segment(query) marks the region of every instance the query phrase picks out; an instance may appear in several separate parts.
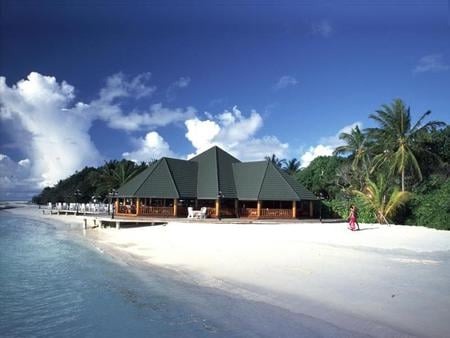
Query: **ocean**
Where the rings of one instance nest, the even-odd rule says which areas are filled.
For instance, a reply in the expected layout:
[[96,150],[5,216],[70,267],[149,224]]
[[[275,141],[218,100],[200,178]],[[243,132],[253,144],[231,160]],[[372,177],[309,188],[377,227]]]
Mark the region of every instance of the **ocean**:
[[0,211],[0,337],[216,337],[312,337],[333,336],[350,337],[356,335],[315,319],[289,312],[270,305],[229,295],[218,290],[184,282],[161,269],[121,262],[98,249],[82,237],[82,229],[74,229],[67,225],[54,225]]

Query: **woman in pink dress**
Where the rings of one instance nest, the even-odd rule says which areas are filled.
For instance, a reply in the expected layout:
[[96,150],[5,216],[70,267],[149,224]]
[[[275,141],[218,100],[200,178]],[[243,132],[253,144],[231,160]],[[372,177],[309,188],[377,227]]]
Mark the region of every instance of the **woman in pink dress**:
[[357,230],[356,229],[355,224],[356,226],[356,209],[354,205],[351,205],[350,209],[349,218],[349,229],[353,231]]

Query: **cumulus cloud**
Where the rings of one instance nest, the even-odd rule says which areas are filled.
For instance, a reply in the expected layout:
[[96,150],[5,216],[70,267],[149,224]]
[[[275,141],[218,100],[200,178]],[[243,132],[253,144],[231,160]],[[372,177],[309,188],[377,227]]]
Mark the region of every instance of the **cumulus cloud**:
[[237,107],[233,107],[231,111],[227,110],[220,114],[214,116],[206,113],[207,119],[202,120],[197,117],[186,121],[185,124],[187,129],[186,138],[190,141],[196,152],[187,156],[189,158],[215,145],[220,147],[242,160],[262,160],[264,157],[273,153],[280,157],[285,157],[288,149],[288,144],[280,142],[275,136],[265,136],[260,138],[256,137],[257,131],[262,127],[263,123],[262,117],[256,112],[252,111],[249,116],[244,116]]
[[296,86],[298,83],[297,79],[294,77],[289,75],[285,75],[281,77],[273,87],[275,90],[279,90],[287,88],[287,87]]
[[319,144],[315,146],[310,146],[307,151],[304,151],[300,158],[301,167],[307,167],[316,157],[323,156],[331,156],[336,147],[343,145],[343,141],[338,138],[341,133],[350,133],[357,125],[361,130],[362,126],[362,122],[356,122],[346,126],[341,129],[333,136],[323,137],[319,140]]
[[[153,104],[147,109],[128,112],[123,109],[122,105],[125,100],[139,100],[145,97],[151,97],[157,87],[149,85],[150,73],[141,74],[133,78],[129,78],[120,73],[108,77],[97,98],[89,103],[75,102],[75,88],[65,81],[59,82],[54,77],[32,72],[24,79],[11,86],[7,86],[5,77],[0,77],[0,119],[17,129],[16,137],[22,151],[28,158],[15,163],[16,167],[27,169],[27,183],[34,191],[45,186],[51,186],[87,165],[99,165],[103,158],[92,142],[89,132],[94,120],[104,120],[110,128],[132,131],[150,129],[184,121],[195,116],[196,110],[192,107],[171,109],[159,103]],[[156,156],[171,154],[169,146],[149,132],[138,144],[135,151],[130,152],[126,155],[141,161],[146,153]],[[7,175],[2,178],[2,186],[13,190],[14,185],[20,186],[20,181],[9,179]]]
[[414,73],[437,72],[444,72],[449,70],[450,69],[450,65],[445,62],[442,54],[431,54],[429,55],[423,56],[418,62],[416,66],[413,71]]
[[153,131],[146,134],[144,138],[141,138],[136,141],[137,145],[137,149],[131,152],[126,152],[121,155],[125,158],[138,163],[141,162],[148,162],[154,159],[158,159],[162,157],[176,157],[174,153],[172,152],[168,143],[167,143],[157,132]]
[[25,149],[29,152],[30,162],[22,160],[20,167],[30,166],[30,176],[39,182],[40,187],[54,184],[60,179],[69,175],[84,165],[97,164],[100,156],[90,138],[88,131],[91,125],[91,117],[84,110],[82,104],[72,104],[74,97],[74,87],[64,82],[58,83],[54,77],[46,76],[33,72],[25,79],[20,81],[15,85],[8,87],[4,77],[0,77],[0,91],[1,119],[10,119],[20,124],[29,135],[29,139],[23,140]]
[[176,90],[188,87],[191,81],[191,77],[180,77],[180,78],[171,84],[168,88],[166,92],[166,96],[169,101],[171,101],[175,99],[176,94]]
[[334,30],[330,22],[326,20],[321,20],[321,21],[313,23],[311,27],[313,34],[321,36],[325,38],[326,38],[330,37],[333,33]]
[[127,79],[123,74],[119,73],[111,76],[107,79],[105,87],[100,90],[99,98],[84,107],[96,117],[105,121],[110,128],[130,131],[134,131],[165,126],[174,123],[183,121],[193,116],[196,111],[193,107],[171,109],[163,107],[161,103],[153,104],[146,110],[139,111],[135,110],[130,113],[125,113],[122,108],[120,99],[129,98],[139,99],[145,96],[150,97],[156,89],[156,87],[149,85],[150,73],[146,73],[139,75],[132,79]]

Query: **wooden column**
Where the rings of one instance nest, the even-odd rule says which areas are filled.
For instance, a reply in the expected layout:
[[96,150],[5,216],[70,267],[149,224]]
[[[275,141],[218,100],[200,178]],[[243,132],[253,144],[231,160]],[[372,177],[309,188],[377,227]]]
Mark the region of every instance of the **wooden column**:
[[173,204],[173,216],[176,217],[177,215],[177,205],[178,199],[174,199]]
[[292,218],[296,218],[297,211],[296,206],[296,202],[295,199],[292,203]]
[[258,200],[257,203],[257,217],[259,218],[261,214],[261,201]]
[[216,215],[217,219],[219,217],[220,209],[220,200],[218,199],[216,199],[215,206],[216,211]]
[[195,210],[198,210],[198,199],[195,199]]
[[238,199],[235,199],[235,216],[238,217],[239,217],[239,206],[238,208],[239,203]]
[[115,207],[113,211],[111,212],[115,213],[118,213],[119,211],[119,198],[117,198],[114,203],[115,205]]
[[139,216],[140,214],[140,210],[141,204],[140,206],[141,202],[140,204],[140,198],[137,198],[136,201],[136,215]]
[[312,219],[313,216],[313,201],[310,201],[309,204],[309,214]]

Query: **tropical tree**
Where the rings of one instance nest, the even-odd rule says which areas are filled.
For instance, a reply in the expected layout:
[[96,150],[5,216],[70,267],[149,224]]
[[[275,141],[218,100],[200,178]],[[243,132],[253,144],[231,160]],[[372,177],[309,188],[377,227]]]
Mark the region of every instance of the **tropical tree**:
[[117,161],[116,159],[112,161],[106,162],[101,171],[101,179],[103,187],[107,190],[113,189],[117,189],[117,188],[130,180],[142,171],[146,167],[145,162],[138,167],[134,162],[126,160]]
[[369,179],[367,179],[366,186],[362,192],[360,191],[354,190],[354,194],[360,198],[366,206],[375,210],[376,216],[378,222],[388,224],[390,218],[394,216],[398,209],[408,201],[410,197],[410,193],[408,192],[401,191],[396,187],[390,191],[388,182],[383,175],[379,175],[376,183]]
[[285,169],[286,172],[291,175],[295,175],[300,169],[300,163],[295,157],[287,162]]
[[369,144],[367,134],[361,131],[358,125],[348,133],[343,132],[339,135],[339,139],[343,140],[345,144],[336,148],[333,153],[335,155],[341,155],[350,154],[350,158],[352,159],[352,169],[355,170],[362,168],[363,169],[368,170],[370,162],[369,149]]
[[[395,99],[391,105],[384,105],[374,114],[369,115],[380,127],[367,129],[367,131],[374,140],[376,144],[376,149],[378,154],[374,159],[375,166],[379,166],[386,163],[389,167],[391,174],[396,173],[400,175],[401,179],[401,190],[405,192],[405,171],[410,170],[418,176],[419,180],[422,180],[422,174],[420,166],[416,157],[416,154],[421,151],[417,141],[420,135],[431,131],[446,124],[438,121],[432,121],[422,125],[425,118],[432,113],[428,111],[421,116],[417,122],[413,124],[411,119],[410,108],[405,106],[404,102],[400,99]],[[430,156],[435,156],[428,151]]]
[[274,154],[270,155],[272,156],[265,156],[265,160],[270,161],[280,168],[281,168],[285,167],[287,163],[286,164],[286,159],[280,159]]

